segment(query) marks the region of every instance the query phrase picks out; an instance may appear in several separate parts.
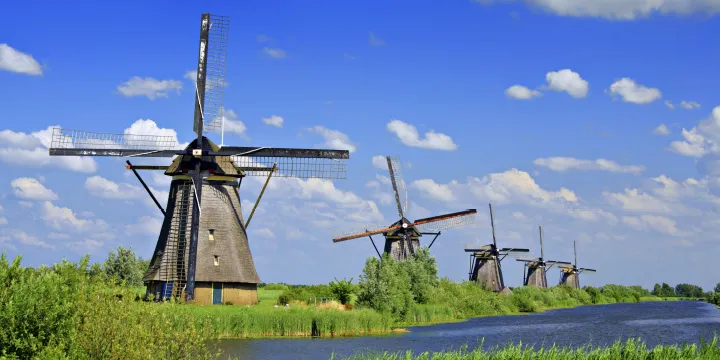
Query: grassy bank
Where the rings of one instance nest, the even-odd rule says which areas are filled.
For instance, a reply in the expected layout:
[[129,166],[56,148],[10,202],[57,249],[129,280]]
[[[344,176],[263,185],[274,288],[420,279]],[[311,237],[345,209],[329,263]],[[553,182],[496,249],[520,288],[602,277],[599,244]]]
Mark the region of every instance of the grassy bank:
[[638,360],[684,360],[701,359],[705,360],[720,359],[720,347],[718,347],[718,340],[716,336],[713,340],[699,345],[661,345],[651,348],[638,339],[630,339],[623,343],[619,341],[608,347],[595,347],[587,346],[579,349],[556,347],[535,349],[531,347],[519,345],[511,345],[504,347],[498,347],[488,351],[477,349],[469,351],[467,347],[454,351],[415,354],[411,352],[397,353],[362,354],[344,358],[350,360],[413,360],[495,360],[585,360],[625,360],[629,359]]

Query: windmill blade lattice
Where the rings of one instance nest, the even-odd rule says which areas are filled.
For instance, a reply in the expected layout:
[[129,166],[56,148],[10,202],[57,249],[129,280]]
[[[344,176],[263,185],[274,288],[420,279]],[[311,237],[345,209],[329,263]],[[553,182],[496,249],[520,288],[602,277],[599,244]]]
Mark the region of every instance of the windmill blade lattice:
[[440,232],[446,229],[464,226],[474,223],[476,219],[476,209],[470,209],[465,211],[437,216],[416,220],[413,225],[422,231],[433,232]]
[[396,184],[398,193],[399,206],[402,210],[402,214],[399,216],[407,216],[408,202],[407,187],[403,176],[401,163],[399,157],[388,157],[391,168],[392,168],[391,175]]
[[203,130],[208,132],[221,128],[224,115],[224,90],[226,86],[226,61],[228,49],[229,17],[210,14],[210,27],[208,33],[207,66],[205,84],[205,93],[203,114],[204,119]]
[[[181,146],[178,141],[176,136],[146,135],[107,133],[93,132],[64,129],[57,127],[52,131],[50,150],[60,152],[64,150],[73,150],[81,155],[82,150],[92,151],[99,150],[109,156],[122,156],[121,151],[133,150],[138,151],[152,151],[181,150]],[[158,156],[173,156],[174,154]],[[113,150],[120,151],[114,153]]]
[[277,164],[277,170],[273,173],[273,177],[286,177],[309,178],[326,179],[333,180],[346,178],[347,163],[334,158],[302,157],[257,156],[231,156],[233,163],[248,176],[261,176],[266,177],[273,168],[273,164]]

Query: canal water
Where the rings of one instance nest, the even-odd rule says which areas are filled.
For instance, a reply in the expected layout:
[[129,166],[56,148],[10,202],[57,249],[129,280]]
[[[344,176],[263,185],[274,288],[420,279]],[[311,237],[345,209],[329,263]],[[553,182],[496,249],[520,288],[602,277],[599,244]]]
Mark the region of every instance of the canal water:
[[569,309],[559,309],[536,314],[477,318],[462,322],[409,328],[410,332],[405,334],[370,337],[306,339],[276,339],[224,340],[219,344],[225,355],[237,357],[241,360],[308,359],[329,359],[333,352],[338,358],[362,352],[393,352],[409,350],[417,352],[456,349],[466,344],[471,349],[482,345],[486,349],[499,345],[520,342],[538,347],[542,345],[550,346],[554,343],[560,346],[609,345],[616,341],[639,337],[651,347],[660,344],[699,343],[702,338],[711,339],[716,332],[720,337],[720,311],[710,304],[697,301],[679,301],[675,302],[656,302],[586,306]]

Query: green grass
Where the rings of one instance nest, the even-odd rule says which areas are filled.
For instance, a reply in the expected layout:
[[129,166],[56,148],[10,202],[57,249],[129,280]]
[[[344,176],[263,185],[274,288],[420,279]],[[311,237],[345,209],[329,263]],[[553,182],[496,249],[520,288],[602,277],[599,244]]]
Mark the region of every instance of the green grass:
[[545,360],[662,360],[720,359],[720,349],[717,336],[712,341],[702,343],[698,346],[694,344],[670,345],[661,345],[651,348],[638,339],[630,339],[625,342],[618,341],[608,347],[597,347],[587,346],[576,349],[565,347],[545,347],[537,349],[519,344],[502,347],[496,347],[489,351],[482,350],[481,346],[474,350],[468,351],[466,346],[458,350],[432,353],[428,352],[417,354],[411,352],[397,353],[384,352],[380,353],[360,354],[344,358],[350,360],[409,360],[413,359],[422,360]]

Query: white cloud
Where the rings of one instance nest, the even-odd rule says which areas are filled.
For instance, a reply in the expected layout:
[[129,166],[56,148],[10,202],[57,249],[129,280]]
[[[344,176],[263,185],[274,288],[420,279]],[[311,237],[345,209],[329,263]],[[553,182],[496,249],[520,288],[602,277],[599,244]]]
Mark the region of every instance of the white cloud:
[[563,172],[569,170],[571,170],[605,171],[615,173],[627,173],[635,175],[639,175],[645,170],[645,166],[635,165],[620,165],[613,161],[604,159],[589,160],[572,158],[573,157],[552,157],[548,158],[539,158],[534,161],[534,165],[546,167],[554,171]]
[[273,239],[277,236],[268,228],[260,228],[253,231],[254,234],[259,237],[269,239]]
[[351,153],[357,151],[357,145],[351,141],[347,135],[339,131],[329,129],[323,126],[318,125],[307,129],[308,132],[318,134],[324,138],[325,140],[324,146],[326,146],[332,149],[347,150]]
[[79,218],[72,210],[66,207],[60,207],[56,206],[49,201],[43,202],[42,217],[48,225],[58,230],[65,228],[72,229],[76,231],[92,231],[96,232],[105,231],[107,228],[107,224],[102,220],[92,220]]
[[55,156],[51,157],[48,150],[51,144],[53,128],[58,126],[49,126],[48,128],[28,134],[9,130],[0,131],[0,161],[16,166],[36,168],[48,166],[54,167],[77,172],[91,173],[96,171],[97,167],[95,160],[89,157],[63,156]]
[[664,124],[660,124],[653,130],[653,134],[660,135],[668,135],[671,133],[668,127]]
[[602,194],[608,203],[618,206],[625,210],[630,211],[665,213],[672,213],[677,210],[676,207],[669,203],[644,192],[642,192],[637,189],[625,189],[623,193],[602,192]]
[[708,154],[720,152],[720,106],[716,106],[712,111],[710,116],[706,119],[699,122],[698,125],[689,130],[683,129],[681,134],[685,141],[673,141],[670,145],[669,150],[685,156],[696,157],[701,157]]
[[416,127],[400,120],[392,120],[387,125],[387,130],[395,134],[400,140],[404,144],[408,146],[436,150],[456,150],[458,147],[448,135],[431,130],[425,133],[423,138],[421,138]]
[[385,41],[380,39],[379,38],[375,36],[373,32],[370,32],[369,35],[369,44],[375,46],[383,46],[385,45]]
[[69,234],[52,232],[47,235],[47,238],[51,239],[56,240],[70,239],[71,237]]
[[262,119],[265,124],[268,125],[280,128],[282,128],[284,124],[284,118],[276,115],[272,115],[271,117]]
[[617,223],[618,221],[617,217],[613,214],[609,212],[605,211],[601,209],[569,209],[568,212],[569,215],[575,218],[587,221],[597,221],[603,219],[611,223]]
[[648,104],[660,99],[662,95],[661,91],[656,88],[650,88],[636,83],[633,79],[627,78],[622,78],[614,82],[607,90],[610,96],[614,97],[619,96],[623,99],[624,102],[638,104]]
[[11,181],[11,186],[13,189],[15,196],[25,199],[36,200],[57,200],[58,196],[52,190],[48,189],[36,179],[32,178],[18,178]]
[[0,46],[0,70],[2,70],[29,75],[42,75],[42,68],[38,62],[29,54],[21,52],[11,47],[7,43],[2,43]]
[[[666,14],[688,15],[694,13],[703,13],[709,15],[717,14],[720,10],[720,4],[715,0],[631,0],[613,1],[591,0],[521,0],[524,2],[560,16],[581,17],[595,17],[613,20],[629,21],[648,17],[654,14],[668,15]],[[516,0],[473,0],[480,3],[485,4],[496,2],[518,1]]]
[[385,156],[379,155],[373,156],[372,163],[372,164],[375,168],[379,169],[386,170],[388,169],[387,160]]
[[141,137],[136,140],[134,136],[128,137],[128,145],[138,146],[142,145],[161,146],[164,148],[174,148],[172,149],[182,148],[188,144],[178,144],[177,133],[173,128],[160,128],[152,119],[138,119],[123,131],[125,135],[144,136],[156,136],[163,143],[153,144],[147,144],[148,140]]
[[238,115],[231,109],[223,109],[222,111],[224,120],[224,124],[216,128],[216,132],[220,134],[223,130],[227,134],[235,134],[243,137],[247,137],[247,129],[245,125],[242,121],[238,119]]
[[588,82],[582,78],[578,73],[573,71],[570,69],[563,69],[558,71],[551,71],[546,74],[547,88],[554,91],[562,92],[566,92],[571,96],[575,98],[583,98],[587,95],[589,86]]
[[182,89],[182,82],[178,80],[159,80],[149,77],[143,78],[135,76],[126,82],[117,86],[117,90],[123,95],[127,97],[138,96],[145,96],[151,100],[161,97],[167,98],[169,92],[174,90],[179,93],[179,90]]
[[685,109],[690,110],[700,108],[700,104],[694,101],[683,101],[685,100],[681,101],[680,106],[681,107]]
[[675,108],[675,105],[669,100],[665,100],[664,102],[665,106],[672,110],[676,109]]
[[518,219],[524,219],[527,217],[521,212],[519,212],[517,211],[512,213],[512,216]]
[[578,201],[577,197],[574,192],[566,188],[562,188],[558,191],[551,191],[541,188],[528,173],[514,168],[501,173],[495,173],[479,178],[473,177],[468,180],[468,186],[472,194],[480,199],[487,200],[501,204],[510,203],[520,203],[538,205],[552,203],[574,203]]
[[521,100],[525,100],[534,98],[543,95],[539,91],[530,89],[524,86],[520,85],[513,85],[505,90],[506,96],[516,99]]
[[32,208],[34,205],[35,204],[29,201],[18,201],[18,204],[22,207],[28,208]]
[[83,253],[86,252],[90,252],[102,247],[104,244],[103,242],[91,239],[85,239],[87,240],[71,242],[66,245],[75,251]]
[[263,53],[264,53],[272,58],[277,59],[282,59],[287,57],[287,56],[286,52],[282,49],[278,48],[272,48],[266,47],[264,48],[263,49]]
[[637,230],[646,230],[650,229],[673,236],[687,236],[693,234],[691,233],[678,230],[676,221],[666,217],[651,215],[643,215],[639,217],[624,216],[622,219],[625,224]]
[[451,201],[455,200],[455,196],[454,196],[452,191],[448,185],[440,184],[431,179],[421,179],[415,181],[410,184],[410,187],[414,188],[423,192],[431,198],[442,201]]
[[116,183],[100,176],[93,176],[86,179],[85,184],[86,190],[93,196],[109,199],[130,199],[139,198],[142,194],[142,189],[137,186],[131,185],[127,183]]
[[0,217],[0,225],[7,225],[8,223],[7,219],[4,217]]
[[144,216],[139,218],[135,224],[129,224],[125,226],[125,234],[129,236],[136,235],[158,235],[160,232],[162,226],[163,220],[162,218],[150,216]]
[[46,248],[56,248],[52,245],[40,240],[36,237],[21,231],[14,234],[15,239],[21,243],[21,244],[41,247]]

